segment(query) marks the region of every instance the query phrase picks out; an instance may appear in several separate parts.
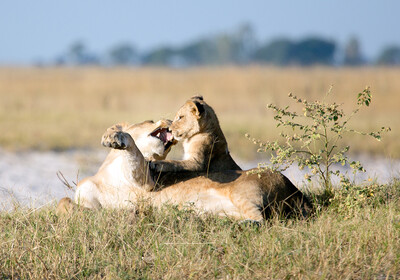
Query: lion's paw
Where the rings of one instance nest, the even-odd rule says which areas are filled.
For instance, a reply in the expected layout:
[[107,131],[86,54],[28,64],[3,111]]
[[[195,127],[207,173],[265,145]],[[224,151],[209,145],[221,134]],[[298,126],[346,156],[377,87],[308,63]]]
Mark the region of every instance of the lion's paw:
[[111,131],[111,133],[110,134],[108,130],[103,136],[101,142],[103,146],[116,149],[126,149],[130,147],[133,140],[131,136],[127,133],[122,131]]

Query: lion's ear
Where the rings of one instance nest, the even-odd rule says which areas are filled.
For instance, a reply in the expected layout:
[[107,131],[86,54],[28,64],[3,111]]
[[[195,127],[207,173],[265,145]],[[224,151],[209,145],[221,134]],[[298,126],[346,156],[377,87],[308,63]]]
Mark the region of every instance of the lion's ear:
[[195,95],[190,98],[193,100],[197,100],[195,99],[199,100],[203,100],[202,101],[204,100],[202,95]]
[[202,104],[197,100],[193,100],[191,101],[192,105],[192,109],[194,114],[199,117],[204,113],[204,108],[203,104]]

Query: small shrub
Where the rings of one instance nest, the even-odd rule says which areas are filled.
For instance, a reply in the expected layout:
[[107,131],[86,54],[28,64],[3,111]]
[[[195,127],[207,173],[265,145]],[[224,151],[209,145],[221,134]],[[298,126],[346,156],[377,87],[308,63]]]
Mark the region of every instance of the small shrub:
[[258,152],[271,152],[270,163],[263,163],[259,164],[259,169],[268,168],[275,170],[283,171],[293,164],[297,164],[300,170],[307,168],[310,172],[305,173],[305,179],[310,181],[313,176],[317,176],[322,184],[326,198],[330,199],[333,195],[332,175],[340,178],[341,184],[349,186],[350,182],[349,178],[337,170],[332,169],[334,164],[349,165],[354,173],[359,172],[365,172],[361,163],[357,161],[351,161],[347,156],[350,146],[341,147],[340,143],[345,133],[354,133],[372,137],[380,142],[382,133],[391,129],[383,126],[379,132],[361,132],[348,127],[349,122],[359,111],[362,107],[370,105],[372,97],[369,86],[357,95],[357,105],[350,115],[346,115],[342,108],[342,104],[330,103],[326,100],[332,93],[332,86],[322,101],[309,101],[299,98],[290,92],[289,97],[296,102],[302,104],[302,114],[289,110],[289,106],[281,108],[276,105],[270,104],[266,107],[274,111],[274,118],[277,122],[277,127],[282,127],[286,129],[279,134],[285,141],[284,146],[277,141],[267,141],[265,142],[252,138],[247,134],[246,136],[252,141],[259,146]]
[[362,208],[366,206],[374,206],[378,205],[382,203],[386,200],[381,194],[387,189],[386,185],[382,185],[374,183],[369,185],[345,185],[342,189],[335,191],[334,197],[330,199],[331,207],[337,212],[345,215],[349,213],[354,209],[358,209]]
[[383,205],[392,203],[397,204],[400,198],[399,179],[394,179],[390,184],[382,184],[372,181],[363,184],[353,185],[353,184],[342,186],[344,188],[336,189],[334,193],[334,197],[330,198],[329,202],[330,202],[329,208],[334,212],[339,214],[346,219],[350,218],[353,212],[365,208],[379,208]]

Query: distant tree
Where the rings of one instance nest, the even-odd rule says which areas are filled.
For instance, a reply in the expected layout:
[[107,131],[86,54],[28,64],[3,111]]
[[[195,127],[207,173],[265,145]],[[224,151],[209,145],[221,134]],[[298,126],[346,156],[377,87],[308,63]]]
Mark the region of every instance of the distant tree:
[[251,25],[247,23],[245,23],[239,26],[236,31],[230,34],[221,34],[212,38],[212,40],[216,46],[215,60],[216,64],[245,64],[250,62],[252,56],[257,47],[257,40],[255,36],[254,31]]
[[94,54],[90,52],[82,41],[77,41],[72,44],[71,45],[67,54],[63,60],[63,61],[68,64],[83,65],[94,64],[98,64],[100,63],[100,59]]
[[245,23],[241,25],[240,25],[238,29],[234,34],[235,40],[237,43],[237,51],[235,59],[237,63],[246,63],[250,62],[251,59],[253,54],[257,48],[258,44],[258,41],[255,34],[253,27],[249,23]]
[[171,61],[176,52],[175,50],[169,47],[162,47],[151,51],[145,55],[144,56],[142,60],[143,64],[154,65],[168,65]]
[[207,39],[203,39],[194,42],[182,47],[181,49],[177,50],[176,54],[179,55],[186,65],[196,65],[213,64],[217,58],[216,49],[215,45],[211,40]]
[[273,41],[265,46],[261,46],[258,50],[255,51],[253,58],[256,61],[278,65],[300,65],[304,66],[316,64],[332,64],[334,59],[335,45],[333,42],[317,38],[310,38],[297,42],[293,42],[287,39],[281,39]]
[[379,56],[377,60],[377,64],[382,65],[400,65],[400,47],[398,46],[391,46],[386,48],[385,48]]
[[243,64],[249,62],[252,53],[255,47],[256,41],[251,25],[245,24],[239,27],[237,31],[230,34],[219,34],[201,39],[192,43],[186,45],[176,51],[176,55],[178,56],[189,65],[209,65],[238,64]]
[[115,46],[110,50],[109,55],[112,64],[121,65],[126,65],[138,63],[138,56],[135,48],[129,44],[127,43],[123,43],[116,46]]
[[81,41],[77,41],[73,43],[72,43],[69,49],[69,55],[72,60],[78,61],[83,57],[84,57],[86,52],[86,48],[85,44]]
[[57,66],[62,66],[66,64],[67,62],[65,56],[61,55],[57,56],[54,60],[54,65]]
[[292,54],[294,45],[290,40],[286,39],[278,39],[266,45],[261,47],[254,52],[253,59],[255,61],[282,66],[287,65],[291,62],[292,58]]
[[240,42],[236,41],[234,37],[228,34],[223,34],[225,35],[220,35],[215,37],[214,39],[215,49],[216,53],[214,54],[215,60],[214,58],[213,64],[230,64],[235,63],[237,62],[240,51]]
[[345,47],[344,52],[344,62],[343,60],[344,65],[355,66],[360,65],[364,63],[364,60],[361,53],[360,46],[358,39],[354,37],[352,37],[348,42]]
[[237,63],[240,59],[240,44],[235,37],[229,34],[220,34],[207,38],[202,39],[196,42],[188,44],[177,51],[177,55],[181,56],[189,65],[215,65],[232,64]]
[[310,38],[302,40],[293,47],[292,58],[292,63],[306,66],[316,64],[322,64],[329,65],[333,64],[334,60],[334,55],[336,46],[334,42],[333,42],[318,38]]
[[206,37],[182,46],[181,48],[175,48],[165,47],[159,48],[148,53],[143,60],[144,64],[182,66],[211,65],[236,64],[244,64],[249,62],[256,45],[256,41],[252,27],[248,24],[243,24],[233,33],[222,34]]

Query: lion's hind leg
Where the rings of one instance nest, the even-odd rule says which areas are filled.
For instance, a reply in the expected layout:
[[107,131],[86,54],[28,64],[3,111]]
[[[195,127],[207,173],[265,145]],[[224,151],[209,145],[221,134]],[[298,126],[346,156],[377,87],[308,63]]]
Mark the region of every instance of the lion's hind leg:
[[240,205],[240,211],[242,215],[243,219],[243,222],[247,222],[255,224],[261,224],[264,222],[264,218],[260,209],[257,205],[249,201],[242,201],[237,203]]
[[56,209],[56,213],[59,215],[62,215],[71,214],[77,206],[72,200],[72,199],[68,197],[63,197],[59,202]]
[[248,195],[251,193],[251,189],[252,185],[241,188],[239,192],[231,194],[230,198],[232,202],[238,209],[243,220],[257,224],[264,222],[264,218],[261,210],[259,206],[261,202],[257,195]]
[[78,210],[87,210],[92,209],[78,204],[76,204],[72,199],[68,197],[63,197],[59,202],[56,209],[56,214],[61,216],[70,215],[75,211]]

